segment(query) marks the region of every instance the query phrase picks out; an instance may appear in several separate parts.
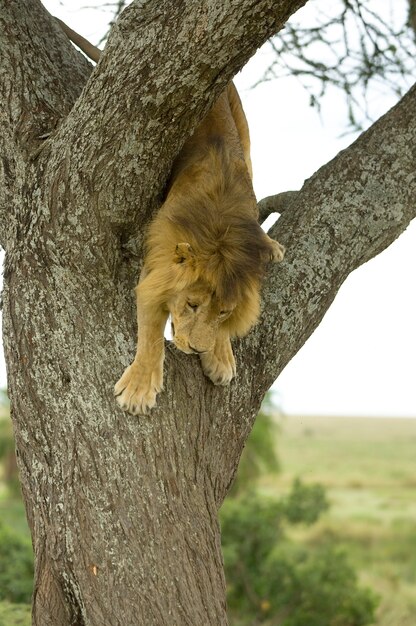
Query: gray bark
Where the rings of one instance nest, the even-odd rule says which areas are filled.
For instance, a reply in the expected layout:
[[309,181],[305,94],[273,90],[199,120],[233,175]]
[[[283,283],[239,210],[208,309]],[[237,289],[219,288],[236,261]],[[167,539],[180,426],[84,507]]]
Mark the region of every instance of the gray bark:
[[299,193],[296,191],[286,191],[273,196],[269,196],[264,198],[258,202],[259,222],[263,223],[271,214],[276,213],[281,214],[289,208]]
[[[38,626],[226,625],[225,590],[217,513],[235,473],[239,458],[265,391],[318,324],[347,274],[395,240],[415,214],[416,99],[414,90],[351,147],[314,175],[289,205],[272,233],[288,247],[285,262],[270,269],[264,290],[264,311],[261,322],[245,340],[236,343],[238,378],[227,388],[216,388],[203,376],[198,358],[181,354],[167,346],[164,390],[150,416],[137,418],[117,410],[112,394],[113,384],[134,356],[134,287],[141,262],[143,230],[159,202],[173,157],[212,102],[247,59],[304,2],[291,0],[234,0],[204,3],[145,0],[131,4],[111,33],[106,49],[95,71],[72,47],[37,0],[0,0],[1,183],[0,188],[0,242],[6,250],[4,301],[4,338],[19,465],[36,560],[33,623]],[[38,136],[53,133],[42,143]]]

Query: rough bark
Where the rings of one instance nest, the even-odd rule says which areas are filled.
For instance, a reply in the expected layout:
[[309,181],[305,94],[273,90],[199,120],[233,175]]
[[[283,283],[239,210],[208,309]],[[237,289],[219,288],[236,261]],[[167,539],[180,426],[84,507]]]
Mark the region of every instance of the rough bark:
[[276,195],[266,197],[258,202],[259,222],[263,223],[271,214],[276,213],[281,214],[289,208],[299,193],[296,191],[285,191],[287,192],[282,192]]
[[[365,135],[307,182],[277,223],[277,236],[288,248],[286,262],[271,270],[264,290],[264,318],[246,340],[237,343],[238,379],[227,388],[216,388],[203,376],[197,357],[185,356],[167,346],[165,390],[149,417],[137,419],[117,410],[112,394],[113,385],[134,354],[134,299],[131,289],[137,278],[144,226],[158,203],[172,159],[189,133],[238,68],[304,2],[284,0],[234,0],[204,3],[145,0],[134,2],[123,14],[95,71],[76,53],[37,0],[0,1],[1,152],[0,237],[6,252],[4,303],[4,339],[20,471],[36,558],[33,623],[39,626],[214,625],[226,624],[225,591],[217,513],[235,473],[238,459],[266,389],[318,324],[343,280],[353,269],[388,245],[414,216],[416,107],[415,90]],[[38,136],[53,132],[41,146]]]

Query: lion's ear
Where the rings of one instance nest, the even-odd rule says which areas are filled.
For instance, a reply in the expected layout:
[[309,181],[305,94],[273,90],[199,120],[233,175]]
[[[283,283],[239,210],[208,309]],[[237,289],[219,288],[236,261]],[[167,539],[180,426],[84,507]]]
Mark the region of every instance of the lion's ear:
[[174,258],[174,262],[179,263],[183,263],[188,260],[194,259],[194,253],[192,248],[189,243],[180,243],[176,245]]

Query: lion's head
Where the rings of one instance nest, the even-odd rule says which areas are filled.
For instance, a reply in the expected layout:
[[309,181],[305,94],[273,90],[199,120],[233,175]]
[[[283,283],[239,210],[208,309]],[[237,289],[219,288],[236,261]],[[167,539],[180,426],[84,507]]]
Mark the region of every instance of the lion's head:
[[173,340],[178,349],[186,353],[205,353],[213,350],[218,332],[222,328],[230,336],[244,336],[257,321],[260,309],[260,291],[262,279],[269,261],[283,259],[283,247],[268,237],[255,219],[253,210],[244,206],[245,197],[237,196],[227,204],[223,202],[220,213],[218,209],[219,199],[206,197],[202,204],[192,197],[192,188],[189,194],[181,194],[180,200],[174,196],[163,208],[150,226],[147,240],[148,252],[146,259],[146,270],[155,277],[149,281],[145,296],[146,300],[157,299],[171,315]]
[[233,231],[229,228],[210,245],[206,240],[201,247],[200,240],[189,243],[180,243],[176,245],[174,260],[176,267],[176,277],[173,281],[174,288],[166,303],[171,316],[173,340],[177,348],[186,353],[205,353],[213,350],[219,328],[226,330],[229,336],[244,336],[258,320],[260,305],[260,285],[267,261],[273,258],[273,243],[256,224],[245,237],[240,233],[236,240]]
[[186,288],[172,295],[168,303],[168,307],[171,315],[172,334],[173,340],[177,348],[186,353],[203,353],[213,350],[219,327],[229,319],[235,308],[235,304],[228,302],[223,305],[216,295],[211,286],[202,280],[197,281]]

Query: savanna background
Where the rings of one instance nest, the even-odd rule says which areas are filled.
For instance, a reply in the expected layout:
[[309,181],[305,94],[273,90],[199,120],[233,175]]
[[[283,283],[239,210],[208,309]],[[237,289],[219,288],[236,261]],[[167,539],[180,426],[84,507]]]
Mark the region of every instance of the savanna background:
[[[366,626],[416,626],[416,404],[414,386],[416,339],[416,292],[414,282],[416,230],[414,225],[386,252],[358,270],[346,282],[320,327],[283,373],[267,397],[243,455],[235,484],[222,509],[223,549],[227,576],[230,619],[232,626]],[[255,184],[258,197],[301,186],[303,180],[353,140],[360,132],[394,103],[414,78],[414,41],[410,35],[405,42],[411,65],[391,79],[373,81],[357,107],[351,109],[342,92],[342,85],[327,88],[318,103],[312,83],[303,84],[300,76],[289,67],[287,73],[267,70],[276,51],[269,47],[260,51],[236,80],[251,127]],[[29,625],[33,567],[30,538],[19,488],[7,394],[2,391],[0,413],[0,626]],[[100,41],[117,4],[94,1],[82,10],[83,1],[67,3],[50,0],[43,2],[47,8],[95,43]],[[406,21],[411,1],[376,0],[364,4],[398,31]],[[305,25],[329,8],[320,0],[310,3],[294,18]],[[250,88],[266,75],[267,81]],[[1,385],[6,386],[5,374],[1,374]],[[335,2],[332,8],[344,5],[348,2]]]
[[[244,453],[234,487],[222,508],[223,549],[227,576],[230,623],[235,626],[269,625],[302,626],[414,626],[416,614],[416,513],[414,464],[416,441],[416,419],[321,416],[284,416],[269,395],[266,399]],[[0,626],[29,625],[32,582],[31,544],[18,484],[7,398],[3,392],[0,428],[1,473],[0,478]]]

